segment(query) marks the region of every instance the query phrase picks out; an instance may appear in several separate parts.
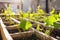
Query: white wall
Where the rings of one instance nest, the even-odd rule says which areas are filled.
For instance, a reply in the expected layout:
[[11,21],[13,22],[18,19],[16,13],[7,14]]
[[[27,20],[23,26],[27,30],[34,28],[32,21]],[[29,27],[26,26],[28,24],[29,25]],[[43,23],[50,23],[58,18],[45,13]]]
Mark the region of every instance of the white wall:
[[0,0],[0,2],[20,2],[17,0]]
[[31,1],[33,0],[24,0],[23,6],[23,10],[26,11],[28,10],[31,5]]
[[[15,4],[11,4],[11,10],[16,13],[20,11],[20,9],[17,9],[17,5]],[[21,0],[0,0],[0,2],[21,2]],[[7,8],[7,4],[5,4],[6,9]],[[1,5],[0,4],[0,6],[1,6]]]
[[[31,5],[31,0],[24,0],[23,6],[23,10],[26,11],[28,10]],[[0,2],[18,2],[22,0],[20,0],[0,0]],[[14,10],[16,10],[16,8],[14,4],[14,7],[15,9],[11,8]],[[12,5],[12,7],[13,7],[13,6]]]

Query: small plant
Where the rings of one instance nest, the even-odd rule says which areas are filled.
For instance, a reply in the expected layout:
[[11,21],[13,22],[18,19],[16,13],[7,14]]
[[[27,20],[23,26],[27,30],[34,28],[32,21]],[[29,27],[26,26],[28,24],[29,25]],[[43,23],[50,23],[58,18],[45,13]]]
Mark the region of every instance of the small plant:
[[34,17],[34,14],[30,14],[30,19],[31,21]]
[[52,14],[50,15],[55,14],[55,10],[52,6],[52,11],[48,13]]
[[32,24],[28,21],[24,20],[23,19],[19,25],[19,28],[23,29],[24,31],[27,30],[32,27]]
[[14,17],[14,12],[11,11],[10,5],[9,4],[7,11],[6,9],[4,13],[1,14],[5,16],[5,20],[11,21],[10,22],[10,24],[14,24],[13,23],[10,19],[10,17]]
[[42,10],[40,6],[38,6],[36,12],[35,14],[34,12],[34,19],[35,21],[39,21],[42,16],[45,16],[45,12]]
[[[43,22],[44,20],[45,25],[52,28],[56,28],[56,29],[60,28],[60,24],[57,23],[57,22],[59,19],[59,14],[55,13],[55,11],[54,7],[52,11],[51,11],[49,16],[47,18],[45,15]],[[50,29],[48,31],[47,29],[45,33],[47,34],[51,34],[49,33],[53,30]]]
[[37,26],[36,30],[38,30],[39,32],[40,28],[40,24],[37,24]]
[[39,21],[41,16],[45,15],[45,13],[41,8],[39,5],[36,11],[36,13],[32,12],[31,14],[31,8],[28,8],[30,9],[26,12],[22,11],[19,12],[20,17],[24,18],[28,18],[35,21]]
[[40,28],[42,26],[39,24],[37,24],[36,30],[40,31],[44,30]]
[[11,11],[11,8],[9,4],[7,11],[6,9],[4,13],[1,13],[6,16],[6,20],[10,19],[10,17],[14,17],[14,12]]
[[51,30],[50,32],[50,30],[46,30],[45,33],[45,34],[50,35]]

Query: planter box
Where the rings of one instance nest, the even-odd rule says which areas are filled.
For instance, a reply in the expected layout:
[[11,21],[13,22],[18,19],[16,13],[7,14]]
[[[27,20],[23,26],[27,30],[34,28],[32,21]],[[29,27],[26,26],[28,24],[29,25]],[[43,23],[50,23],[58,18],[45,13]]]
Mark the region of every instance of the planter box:
[[1,31],[1,26],[0,29],[0,40],[2,40]]
[[11,36],[10,37],[9,33],[5,27],[1,19],[0,22],[0,26],[1,30],[2,40],[13,40]]
[[[43,40],[58,40],[54,38],[43,33],[36,30],[35,31],[35,35],[36,33],[37,37],[39,37]],[[38,34],[38,35],[37,36],[37,34]]]
[[[4,40],[19,40],[19,38],[29,37],[33,35],[36,35],[36,36],[39,40],[48,40],[49,39],[49,40],[55,40],[55,39],[50,39],[50,38],[48,38],[49,37],[44,34],[42,32],[39,32],[32,28],[31,30],[33,29],[33,30],[35,30],[35,32],[29,32],[29,31],[28,32],[13,33],[13,34],[11,34],[8,32],[8,30],[14,30],[16,28],[8,27],[9,28],[3,27],[4,24],[1,23],[1,29],[4,29],[2,30],[2,35],[3,35],[3,32],[5,36],[5,39]],[[7,30],[7,29],[9,29]],[[23,34],[24,34],[24,35]],[[29,35],[29,36],[28,36]],[[3,36],[2,36],[3,37]],[[22,40],[23,40],[23,39]]]
[[[44,40],[44,39],[46,40],[50,39],[48,40],[58,40],[50,36],[46,35],[43,33],[35,30],[35,33],[36,35],[39,34],[38,37],[42,38]],[[18,23],[20,22],[12,18],[11,19],[13,20]],[[48,29],[50,28],[48,27],[42,27]],[[40,22],[35,22],[38,23]],[[36,25],[35,23],[34,25]],[[40,36],[39,37],[39,35],[40,35]],[[45,37],[46,37],[46,38],[45,39]]]
[[60,40],[60,29],[56,29],[54,28],[51,33],[51,36],[56,38],[56,39]]
[[[13,34],[11,34],[8,32],[8,30],[14,30],[15,29],[15,27],[14,28],[13,27],[7,27],[7,28],[5,26],[2,21],[0,26],[1,26],[1,30],[2,30],[1,32],[2,32],[2,37],[3,37],[3,40],[20,40],[20,38],[22,38],[22,40],[23,40],[23,37],[25,39],[25,37],[30,38],[31,36],[33,37],[32,35],[35,35],[35,34],[33,34],[34,33],[34,30],[33,29],[30,29],[30,31],[26,31],[26,32],[18,32],[18,33],[13,33]],[[37,39],[41,39],[36,37]],[[9,29],[7,30],[7,29]],[[4,35],[4,36],[3,36]],[[33,38],[32,39],[33,39]]]
[[[50,33],[50,36],[54,38],[55,39],[60,40],[60,29],[51,28]],[[49,27],[43,27],[43,25],[40,25],[40,29],[44,29],[40,31],[37,32],[41,32],[45,33],[45,31],[50,29]],[[33,29],[34,27],[36,30],[36,26],[38,24],[34,24],[36,25],[33,25]],[[48,35],[47,34],[47,36],[48,36]]]
[[2,18],[2,20],[6,26],[17,25],[19,23],[17,23],[10,19],[11,20],[5,20],[5,18]]
[[29,31],[23,32],[19,32],[11,33],[10,34],[8,30],[12,30],[10,31],[14,30],[14,32],[16,28],[17,29],[16,27],[8,27],[6,28],[1,19],[1,26],[0,24],[1,28],[2,31],[1,31],[3,39],[4,40],[12,40],[16,38],[20,38],[29,37],[34,33],[34,30],[33,29],[29,29]]
[[[17,33],[11,33],[9,32],[10,29],[12,31],[12,30],[15,30],[18,29],[16,27],[8,26],[8,27],[5,27],[5,25],[3,23],[1,19],[1,29],[2,31],[1,32],[2,32],[2,36],[4,40],[7,39],[7,40],[19,40],[20,37],[22,40],[25,39],[26,36],[28,38],[28,37],[30,38],[33,35],[36,36],[36,38],[38,38],[39,40],[48,40],[49,39],[49,40],[57,40],[58,39],[50,38],[49,36],[46,36],[44,33],[36,31],[35,29],[32,28],[32,29],[30,29],[30,31],[27,31],[27,32],[17,32]],[[14,20],[16,22],[19,23],[19,21],[16,20]],[[3,36],[3,34],[5,35]],[[34,38],[31,38],[34,39]],[[10,38],[8,39],[8,38]],[[8,37],[9,36],[9,37]]]
[[25,32],[18,32],[17,28],[15,27],[7,27],[8,30],[10,34],[13,38],[18,38],[27,37],[31,36],[34,32],[34,30],[32,28]]

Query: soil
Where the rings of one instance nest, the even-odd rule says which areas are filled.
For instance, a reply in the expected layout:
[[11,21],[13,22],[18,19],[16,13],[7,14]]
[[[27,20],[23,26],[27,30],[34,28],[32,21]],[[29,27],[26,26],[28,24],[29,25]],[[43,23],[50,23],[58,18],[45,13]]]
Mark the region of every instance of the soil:
[[[46,28],[41,25],[40,24],[40,28],[44,30],[39,30],[44,33],[45,33],[46,30],[48,30],[48,28]],[[36,30],[37,26],[38,25],[33,25],[33,29],[34,27]]]
[[11,25],[10,22],[7,20],[5,20],[3,19],[4,24],[7,26],[9,26],[17,24],[18,23],[14,22],[11,20],[13,23]]
[[30,37],[18,38],[14,38],[14,40],[42,40],[40,38],[36,37],[35,33],[34,35],[33,33]]
[[18,29],[15,29],[11,30],[7,29],[10,34],[19,32]]
[[3,19],[4,15],[0,15],[0,17],[2,17]]
[[[53,29],[51,33],[50,32],[50,36],[51,36],[59,40],[60,40],[60,29]],[[46,30],[48,30],[48,28],[43,28],[45,27],[40,26],[41,29],[44,29],[40,31],[44,33],[45,33]],[[33,26],[36,30],[36,26],[37,25]]]
[[[10,34],[14,33],[18,33],[19,31],[17,27],[16,29],[12,29],[12,30],[7,29]],[[20,32],[25,32],[21,29],[20,27]],[[26,31],[28,31],[27,29]]]
[[[32,35],[28,37],[18,38],[12,38],[15,40],[42,40],[39,38],[35,36],[37,35],[33,34]],[[8,30],[10,34],[16,33],[19,32],[18,29],[14,29],[12,30]],[[22,28],[21,30],[20,28],[21,32],[23,32]],[[26,31],[27,31],[27,30],[26,29]]]
[[53,37],[58,38],[56,39],[60,40],[60,29],[53,29],[50,35]]
[[21,20],[17,18],[16,20],[20,21]]
[[17,24],[17,23],[12,24],[8,23],[3,23],[7,26],[9,26]]

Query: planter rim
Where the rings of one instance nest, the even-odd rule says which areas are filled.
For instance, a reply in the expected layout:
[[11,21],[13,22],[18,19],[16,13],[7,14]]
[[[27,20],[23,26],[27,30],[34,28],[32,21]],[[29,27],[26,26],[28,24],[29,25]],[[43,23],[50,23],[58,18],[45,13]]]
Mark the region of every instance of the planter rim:
[[10,37],[9,33],[5,27],[6,27],[3,22],[2,19],[0,20],[1,32],[3,40],[13,40],[11,36]]
[[57,39],[51,36],[47,35],[42,32],[38,31],[35,29],[34,28],[35,32],[36,32],[41,35],[51,39],[53,40],[57,40]]

